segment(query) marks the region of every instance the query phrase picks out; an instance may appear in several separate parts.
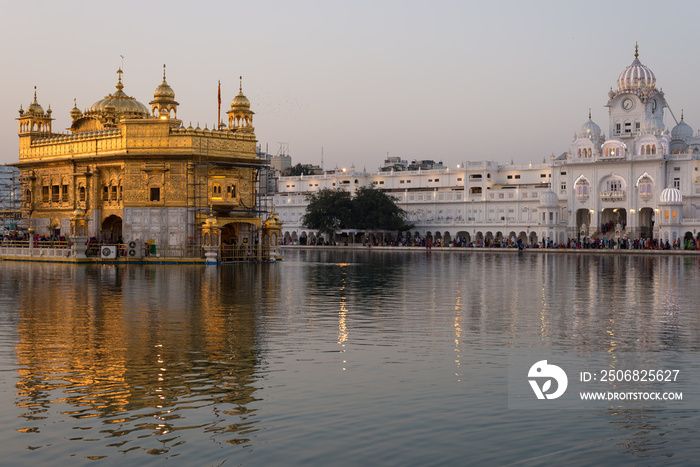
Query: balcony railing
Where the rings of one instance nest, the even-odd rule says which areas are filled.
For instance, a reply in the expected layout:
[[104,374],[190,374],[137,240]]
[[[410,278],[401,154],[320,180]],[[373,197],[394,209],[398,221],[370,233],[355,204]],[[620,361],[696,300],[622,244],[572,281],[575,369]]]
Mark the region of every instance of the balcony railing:
[[600,197],[602,201],[624,201],[626,198],[626,190],[619,190],[617,191],[606,191],[600,192]]

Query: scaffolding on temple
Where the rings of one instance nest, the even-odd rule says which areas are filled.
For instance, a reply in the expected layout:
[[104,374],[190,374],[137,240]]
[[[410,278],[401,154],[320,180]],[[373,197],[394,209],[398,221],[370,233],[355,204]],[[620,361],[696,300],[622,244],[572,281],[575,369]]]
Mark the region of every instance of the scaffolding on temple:
[[18,169],[8,166],[0,166],[0,229],[1,227],[0,235],[8,234],[17,232],[20,228],[21,219],[23,218],[22,213],[21,186],[20,173]]

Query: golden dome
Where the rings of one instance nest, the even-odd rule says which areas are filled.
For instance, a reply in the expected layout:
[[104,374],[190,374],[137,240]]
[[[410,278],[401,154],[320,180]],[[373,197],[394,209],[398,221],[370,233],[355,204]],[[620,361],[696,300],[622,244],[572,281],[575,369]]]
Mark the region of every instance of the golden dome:
[[74,107],[71,109],[70,114],[71,116],[74,120],[78,118],[82,115],[82,112],[77,107],[77,101],[78,100],[74,99]]
[[163,65],[163,80],[161,84],[156,89],[154,93],[154,101],[166,100],[170,100],[174,99],[175,95],[173,90],[166,81],[165,69],[165,65]]
[[110,94],[103,99],[94,103],[86,114],[103,114],[109,111],[113,111],[116,115],[130,117],[146,117],[149,115],[148,108],[134,98],[129,96],[123,92],[123,86],[121,77],[122,73],[121,67],[117,72],[119,75],[118,83],[116,84],[117,92],[113,94]]
[[26,111],[26,113],[43,114],[44,110],[42,106],[38,103],[37,98],[36,90],[36,86],[35,85],[34,92],[34,99]]
[[231,105],[231,109],[250,109],[250,102],[246,96],[242,92],[242,77],[240,77],[241,82],[239,88],[239,92],[237,96],[232,100]]

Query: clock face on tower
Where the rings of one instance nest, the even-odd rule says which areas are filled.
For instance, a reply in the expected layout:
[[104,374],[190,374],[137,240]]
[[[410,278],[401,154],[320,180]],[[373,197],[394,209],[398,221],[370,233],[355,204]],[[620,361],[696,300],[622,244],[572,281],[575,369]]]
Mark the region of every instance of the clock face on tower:
[[633,100],[630,98],[626,98],[622,101],[621,105],[624,110],[631,110],[634,104]]

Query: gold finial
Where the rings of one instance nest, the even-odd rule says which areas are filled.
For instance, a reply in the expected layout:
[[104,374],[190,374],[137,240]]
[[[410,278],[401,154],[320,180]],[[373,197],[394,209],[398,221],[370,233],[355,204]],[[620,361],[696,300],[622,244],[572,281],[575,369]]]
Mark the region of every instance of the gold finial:
[[74,98],[74,107],[77,107],[77,98]]
[[122,78],[123,72],[121,67],[120,67],[117,72],[118,76],[118,82],[120,83],[122,82]]
[[589,112],[588,117],[589,115],[589,121],[591,118],[591,110],[589,107]]
[[638,43],[636,40],[635,45],[635,59],[639,58],[638,57]]
[[242,92],[242,76],[239,76],[240,83],[239,84],[239,92]]
[[166,76],[166,66],[164,63],[163,68],[163,79],[165,82]]
[[34,99],[36,102],[37,98],[37,86],[34,86]]
[[684,119],[684,111],[682,108],[681,117],[681,121],[685,120]]

